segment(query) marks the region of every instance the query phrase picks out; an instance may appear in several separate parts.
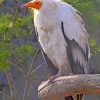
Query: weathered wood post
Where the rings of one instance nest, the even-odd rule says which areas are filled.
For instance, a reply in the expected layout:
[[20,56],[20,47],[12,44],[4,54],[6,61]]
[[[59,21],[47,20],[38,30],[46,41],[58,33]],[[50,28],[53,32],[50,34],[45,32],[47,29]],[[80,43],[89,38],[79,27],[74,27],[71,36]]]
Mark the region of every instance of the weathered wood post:
[[39,98],[41,98],[43,100],[60,100],[61,97],[70,96],[83,93],[91,93],[100,94],[100,75],[98,74],[82,74],[84,75],[80,75],[68,76],[60,77],[56,79],[51,83],[47,80],[48,81],[44,82],[39,86],[38,91]]

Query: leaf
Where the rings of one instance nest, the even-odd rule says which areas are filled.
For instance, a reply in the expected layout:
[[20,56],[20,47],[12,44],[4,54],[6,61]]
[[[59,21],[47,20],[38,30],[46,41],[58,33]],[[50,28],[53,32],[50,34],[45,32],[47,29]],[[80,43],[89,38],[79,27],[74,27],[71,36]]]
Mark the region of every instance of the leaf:
[[17,54],[21,54],[19,53],[23,54],[30,55],[35,52],[35,48],[33,48],[32,44],[26,43],[22,44],[21,45],[16,47],[16,50],[15,50]]
[[3,1],[5,0],[0,0],[0,5]]
[[0,43],[0,71],[4,71],[8,69],[9,68],[10,60],[10,53],[11,55],[10,47],[9,43],[1,42]]
[[100,13],[96,13],[95,16],[98,22],[99,21],[100,23]]

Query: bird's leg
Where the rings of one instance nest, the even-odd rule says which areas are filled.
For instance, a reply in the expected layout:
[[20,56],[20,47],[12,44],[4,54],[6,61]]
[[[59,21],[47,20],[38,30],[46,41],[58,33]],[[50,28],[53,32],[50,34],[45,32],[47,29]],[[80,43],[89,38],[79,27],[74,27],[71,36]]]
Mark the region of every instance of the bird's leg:
[[63,73],[62,68],[60,68],[57,74],[49,77],[49,81],[51,82],[57,78],[63,75]]
[[70,76],[73,76],[75,74],[70,73]]
[[49,78],[49,82],[51,82],[57,78],[58,77],[59,77],[57,73],[56,75],[50,76],[49,76],[48,80]]

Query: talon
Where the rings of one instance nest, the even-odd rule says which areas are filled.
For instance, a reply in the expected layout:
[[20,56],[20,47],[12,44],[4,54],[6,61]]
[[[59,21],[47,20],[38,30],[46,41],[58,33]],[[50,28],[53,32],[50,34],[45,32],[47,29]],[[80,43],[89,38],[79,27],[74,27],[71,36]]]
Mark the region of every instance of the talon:
[[70,72],[70,76],[73,76],[72,72],[71,74]]
[[51,76],[48,78],[49,82],[51,82],[57,78],[58,76],[59,75],[55,75]]

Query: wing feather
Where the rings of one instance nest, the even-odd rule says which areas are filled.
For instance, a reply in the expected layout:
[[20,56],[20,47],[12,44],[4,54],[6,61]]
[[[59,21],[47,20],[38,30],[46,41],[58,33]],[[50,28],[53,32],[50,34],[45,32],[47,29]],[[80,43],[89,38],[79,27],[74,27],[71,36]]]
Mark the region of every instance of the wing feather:
[[78,11],[69,4],[65,3],[61,3],[58,8],[58,14],[59,18],[64,24],[65,33],[70,40],[75,39],[76,42],[81,46],[84,51],[85,53],[86,51],[86,45],[88,45],[88,35],[86,30],[84,26],[84,22],[82,18],[77,13]]
[[57,74],[58,70],[52,63],[51,61],[43,50],[42,51],[42,52],[44,59],[48,66],[52,75],[53,75]]
[[66,3],[62,3],[58,8],[58,15],[60,19],[61,23],[61,27],[63,35],[68,46],[69,47],[65,47],[67,48],[67,52],[72,69],[73,73],[73,74],[77,74],[88,73],[88,59],[90,55],[90,52],[88,44],[88,37],[87,32],[84,26],[84,23],[82,19],[77,13],[78,11],[70,5]]

